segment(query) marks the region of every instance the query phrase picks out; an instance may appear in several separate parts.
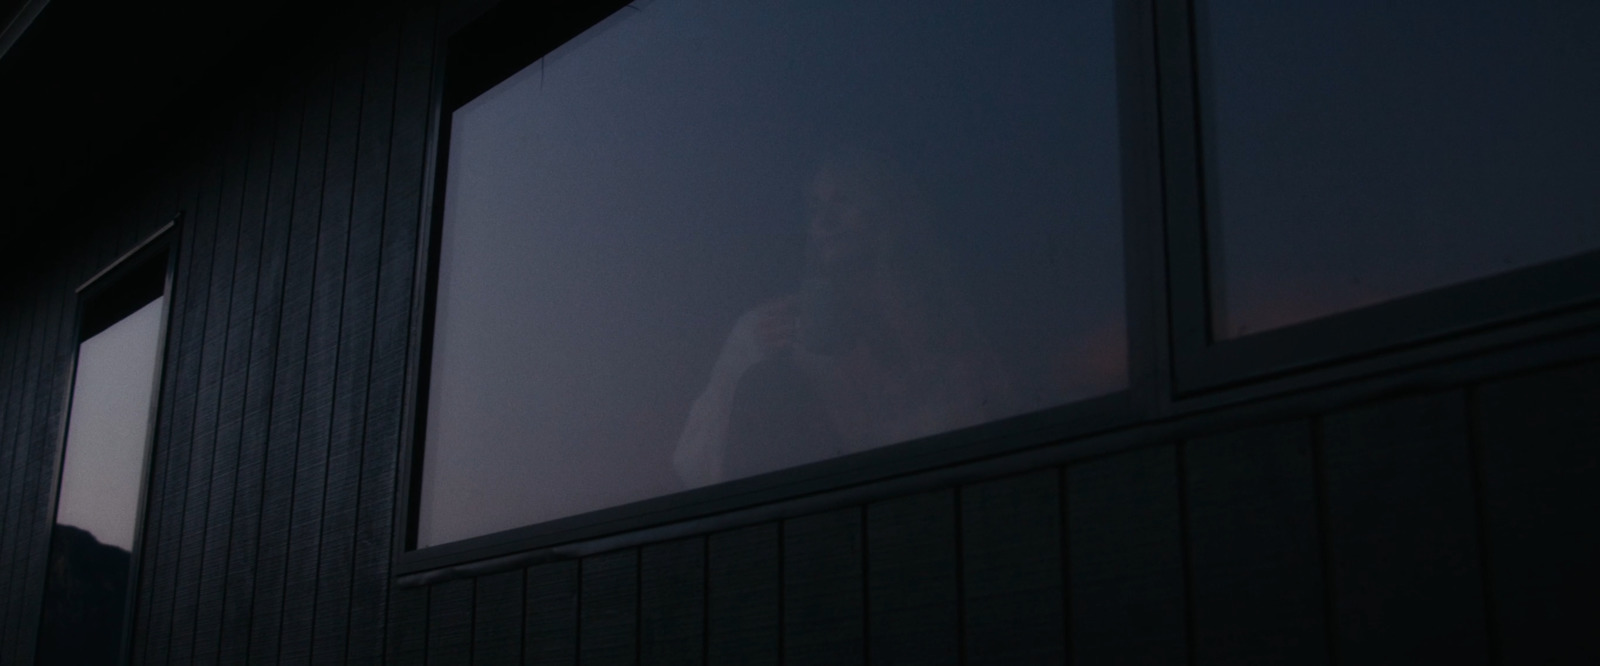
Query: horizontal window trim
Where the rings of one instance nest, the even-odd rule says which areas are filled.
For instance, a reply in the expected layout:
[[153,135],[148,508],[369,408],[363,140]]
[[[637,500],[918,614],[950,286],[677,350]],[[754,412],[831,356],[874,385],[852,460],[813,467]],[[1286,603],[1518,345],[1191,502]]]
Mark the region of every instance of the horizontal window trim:
[[75,293],[81,297],[92,295],[93,291],[104,288],[115,281],[114,273],[118,274],[139,263],[136,259],[146,257],[153,248],[163,247],[175,247],[170,238],[164,235],[176,227],[181,219],[181,212],[132,248],[115,259],[108,265],[86,280],[75,289]]
[[1333,365],[1353,363],[1494,330],[1538,322],[1600,305],[1600,250],[1578,256],[1465,282],[1235,339],[1211,342],[1202,353],[1183,358],[1178,370],[1186,374],[1179,386],[1188,393],[1208,389],[1224,390],[1250,381],[1263,381]]
[[445,564],[417,563],[396,574],[398,587],[418,587],[688,537],[700,536],[933,490],[953,488],[1053,466],[1068,465],[1151,447],[1168,446],[1243,428],[1310,418],[1401,396],[1472,390],[1474,384],[1586,362],[1600,362],[1600,326],[1541,339],[1538,344],[1521,344],[1423,364],[1336,384],[1323,384],[1309,390],[1260,392],[1243,399],[1066,438],[1048,445],[812,495],[766,503],[711,516],[547,545],[520,549],[510,553],[473,558],[458,558]]
[[1138,422],[1130,392],[1121,392],[1077,403],[849,455],[588,512],[559,519],[401,553],[396,562],[395,574],[408,574],[467,561],[473,561],[721,515],[755,507],[889,481],[899,477],[1010,454],[1089,434],[1128,426]]
[[[115,287],[119,280],[164,253],[162,290],[159,297],[164,299],[161,309],[153,384],[140,472],[140,487],[136,510],[121,642],[118,652],[124,660],[131,650],[138,598],[140,594],[139,581],[152,475],[154,468],[154,452],[164,376],[165,361],[169,348],[170,321],[173,309],[172,296],[179,251],[183,214],[180,210],[172,219],[100,270],[74,290],[74,310],[72,328],[72,352],[64,370],[63,409],[59,411],[44,523],[47,544],[56,522],[78,361],[83,339],[80,333],[85,321],[85,304],[106,290]],[[36,620],[42,619],[46,599],[42,591],[34,609]],[[37,649],[43,628],[43,622],[36,622],[36,630],[32,638]]]
[[[412,345],[409,351],[405,416],[397,505],[400,532],[394,542],[392,573],[399,577],[573,543],[738,512],[879,483],[956,464],[966,464],[1138,423],[1161,412],[1167,363],[1162,235],[1159,205],[1160,173],[1154,126],[1157,116],[1150,0],[1114,0],[1121,162],[1125,318],[1128,340],[1128,387],[1123,391],[833,459],[420,549],[415,547],[421,494],[422,439],[438,285],[439,249],[447,175],[450,116],[456,108],[581,33],[608,20],[629,5],[613,0],[591,3],[579,15],[592,18],[581,28],[572,20],[549,20],[552,14],[581,4],[569,0],[529,6],[506,3],[443,23],[437,49],[417,265]],[[543,25],[536,49],[494,50],[491,35],[514,35],[516,25]],[[484,71],[500,72],[492,79]]]
[[[1219,339],[1214,332],[1213,268],[1208,250],[1204,186],[1205,172],[1198,93],[1199,77],[1193,0],[1156,0],[1160,69],[1160,94],[1172,348],[1172,401],[1180,411],[1188,401],[1211,406],[1261,392],[1260,386],[1288,378],[1301,385],[1346,379],[1356,372],[1379,372],[1397,369],[1425,358],[1476,345],[1498,345],[1549,333],[1547,321],[1562,322],[1572,331],[1587,325],[1582,318],[1562,317],[1575,310],[1600,304],[1600,250],[1437,288],[1237,338]],[[1418,350],[1429,345],[1440,346],[1435,351]],[[1488,331],[1506,331],[1495,335],[1480,335]]]

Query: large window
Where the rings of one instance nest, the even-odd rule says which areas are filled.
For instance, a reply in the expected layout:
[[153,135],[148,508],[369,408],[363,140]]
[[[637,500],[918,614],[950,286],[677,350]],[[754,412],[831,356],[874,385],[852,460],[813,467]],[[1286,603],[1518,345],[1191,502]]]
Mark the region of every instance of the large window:
[[62,454],[37,661],[50,664],[116,664],[123,644],[131,589],[132,556],[138,549],[140,515],[165,320],[167,256],[157,248],[146,248],[85,288],[81,302],[78,345],[66,434]]
[[473,98],[446,108],[444,174],[423,427],[416,546],[428,547],[961,430],[1118,391],[1128,386],[1118,105],[1112,1],[932,2],[661,0],[634,4]]

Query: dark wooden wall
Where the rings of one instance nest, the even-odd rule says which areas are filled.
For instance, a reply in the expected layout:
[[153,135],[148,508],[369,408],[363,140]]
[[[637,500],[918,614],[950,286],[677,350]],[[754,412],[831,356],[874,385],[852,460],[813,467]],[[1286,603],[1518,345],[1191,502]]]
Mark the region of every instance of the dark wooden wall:
[[1600,663],[1600,531],[1600,362],[1521,368],[1420,391],[1336,401],[1252,420],[1245,405],[1230,425],[1179,438],[1153,437],[1108,453],[769,522],[429,585],[399,585],[390,571],[400,442],[437,10],[379,9],[304,63],[242,76],[234,94],[195,101],[187,140],[130,161],[125,171],[88,180],[61,217],[72,231],[35,247],[0,249],[18,269],[0,287],[0,664],[31,664],[47,547],[50,474],[57,452],[72,351],[73,288],[171,217],[185,210],[140,568],[133,649],[135,663],[911,664]]
[[399,663],[647,664],[1446,664],[1595,663],[1600,660],[1599,540],[1592,523],[1600,508],[1600,363],[1590,362],[1398,397],[1179,441],[1160,442],[1107,456],[780,521],[394,592]]
[[419,7],[371,7],[332,37],[309,29],[264,42],[274,50],[173,107],[176,127],[159,128],[174,143],[149,147],[84,186],[52,223],[72,229],[3,252],[26,267],[8,273],[0,305],[0,587],[0,664],[31,663],[49,531],[45,522],[72,352],[73,288],[181,211],[183,215],[140,570],[133,654],[137,663],[379,662],[385,652],[399,436],[433,60],[436,8],[426,3]]

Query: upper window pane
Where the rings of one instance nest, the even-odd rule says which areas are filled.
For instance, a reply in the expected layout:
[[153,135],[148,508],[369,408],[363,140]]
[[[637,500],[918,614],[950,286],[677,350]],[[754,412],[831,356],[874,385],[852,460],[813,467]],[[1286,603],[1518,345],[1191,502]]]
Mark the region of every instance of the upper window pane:
[[1600,125],[1600,39],[1600,3],[1582,0],[1415,2],[1284,2],[1273,0],[1199,0],[1196,4],[1209,229],[1216,333],[1225,338],[1256,332],[1600,248]]
[[922,2],[663,0],[621,13],[455,111],[451,120],[417,545],[425,547],[971,426],[1118,390],[1127,383],[1112,2]]

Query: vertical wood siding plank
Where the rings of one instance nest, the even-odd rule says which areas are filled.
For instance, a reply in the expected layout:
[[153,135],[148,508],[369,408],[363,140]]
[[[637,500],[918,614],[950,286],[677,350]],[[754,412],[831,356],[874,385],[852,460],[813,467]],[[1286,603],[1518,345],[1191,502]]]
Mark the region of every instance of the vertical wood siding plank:
[[475,581],[471,579],[461,579],[435,585],[429,592],[429,604],[427,638],[427,662],[430,666],[447,665],[465,665],[471,663]]
[[1062,528],[1060,511],[1059,474],[1056,469],[1045,469],[1015,477],[977,484],[961,489],[965,646],[968,664],[1061,663],[1065,658],[1061,552]]
[[524,598],[525,588],[524,573],[521,569],[482,577],[476,581],[472,655],[474,664],[497,665],[519,664],[522,660],[522,639],[525,602]]
[[[11,386],[0,421],[0,631],[4,631],[12,614],[19,611],[20,595],[15,593],[12,575],[15,543],[19,540],[23,529],[20,520],[13,517],[13,509],[20,501],[21,484],[19,473],[26,456],[21,443],[23,438],[20,426],[22,407],[33,386],[26,377],[32,346],[41,318],[29,289],[32,280],[19,285],[19,295],[13,296],[14,316],[7,320],[15,329],[10,343],[9,382]],[[0,657],[8,657],[6,649],[0,645]]]
[[197,660],[235,664],[243,659],[244,640],[228,641],[227,624],[249,607],[250,579],[242,577],[237,564],[246,557],[239,551],[242,543],[254,544],[254,516],[240,515],[241,486],[253,489],[259,486],[250,479],[259,475],[258,451],[247,450],[245,424],[251,389],[259,389],[256,374],[271,371],[258,362],[257,329],[276,329],[276,318],[266,322],[257,308],[260,291],[273,289],[273,285],[262,282],[262,252],[266,245],[265,213],[272,172],[273,145],[277,116],[270,109],[278,100],[256,99],[258,109],[251,121],[244,187],[240,196],[238,246],[235,262],[225,365],[226,371],[219,408],[217,441],[208,525],[206,561],[202,597],[208,601],[202,605],[197,630]]
[[277,663],[279,659],[287,580],[290,529],[299,446],[299,426],[305,380],[314,272],[317,264],[322,186],[331,109],[332,71],[318,71],[307,86],[300,131],[282,300],[263,493],[250,653],[252,662]]
[[258,286],[255,297],[247,380],[240,423],[240,450],[233,508],[230,553],[219,650],[221,663],[242,663],[248,659],[252,613],[256,605],[256,570],[262,518],[264,477],[270,448],[268,439],[280,328],[280,320],[299,134],[303,103],[297,94],[278,102],[270,132],[253,151],[270,150],[263,158],[267,172],[263,189],[247,197],[246,211],[259,217],[254,222],[262,227],[259,255]]
[[384,663],[400,665],[415,665],[420,666],[426,662],[429,613],[429,589],[425,587],[410,587],[396,590],[393,596],[393,620],[389,625],[388,645]]
[[1453,392],[1391,401],[1330,416],[1324,420],[1322,460],[1327,518],[1327,546],[1334,617],[1335,652],[1344,663],[1414,663],[1487,664],[1488,654],[1481,568],[1479,564],[1477,522],[1464,394]]
[[[25,341],[31,335],[31,313],[18,303],[19,299],[10,288],[0,298],[0,354],[0,541],[10,541],[15,525],[9,515],[11,479],[7,472],[13,468],[15,445],[14,399],[20,397],[23,383],[17,372]],[[0,575],[0,627],[10,611],[12,599],[9,580]]]
[[18,562],[25,580],[21,593],[23,608],[19,629],[19,662],[30,664],[33,660],[53,530],[49,518],[53,496],[55,463],[60,446],[67,391],[72,380],[69,376],[70,360],[76,346],[75,334],[76,304],[71,271],[63,253],[55,252],[55,257],[46,259],[55,269],[46,271],[47,317],[46,344],[40,353],[43,366],[39,380],[41,392],[36,395],[35,418],[30,449],[29,475],[26,480],[32,487],[25,489],[25,496],[32,500],[23,504],[22,523],[29,526],[26,558]]
[[1600,363],[1589,363],[1486,384],[1478,391],[1476,419],[1482,449],[1483,507],[1488,553],[1491,617],[1498,640],[1501,663],[1600,663],[1600,571],[1600,532],[1593,527],[1600,512]]
[[782,582],[780,532],[777,524],[769,523],[713,534],[708,539],[707,604],[707,659],[709,666],[727,666],[736,664],[773,665],[780,663],[782,606],[781,587]]
[[1316,497],[1309,423],[1293,422],[1269,425],[1191,442],[1184,447],[1192,598],[1193,645],[1195,664],[1328,663],[1322,567],[1319,552]]
[[[50,392],[43,423],[45,427],[40,433],[40,488],[36,491],[39,499],[35,509],[39,528],[40,541],[33,552],[34,562],[30,569],[30,589],[27,596],[34,608],[42,607],[49,564],[51,537],[53,533],[52,516],[58,488],[55,465],[65,443],[61,436],[65,431],[69,393],[74,379],[72,375],[77,347],[77,281],[62,273],[59,277],[55,302],[58,309],[55,317],[58,325],[53,363],[52,382],[48,384]],[[26,636],[37,636],[42,614],[30,610]],[[35,641],[29,640],[27,661],[32,661]]]
[[[0,295],[0,540],[9,540],[9,501],[10,477],[2,472],[10,469],[14,451],[13,436],[14,419],[11,414],[12,397],[20,395],[22,381],[14,375],[22,345],[20,339],[26,338],[29,322],[25,316],[25,310],[18,305],[14,294],[8,290]],[[0,618],[4,618],[8,605],[5,596],[0,596]],[[0,591],[4,591],[7,583],[0,579]]]
[[174,618],[175,592],[181,576],[180,561],[186,528],[185,513],[190,482],[191,450],[207,318],[208,298],[215,229],[202,215],[200,194],[213,177],[219,157],[211,150],[197,161],[196,168],[187,180],[181,202],[186,213],[185,230],[185,254],[178,284],[182,290],[183,310],[174,310],[174,318],[182,318],[182,338],[178,342],[170,418],[157,442],[170,456],[165,472],[155,583],[152,587],[151,636],[147,658],[150,663],[170,664],[173,633],[177,627]]
[[65,344],[71,337],[72,288],[68,286],[65,271],[58,269],[47,273],[43,281],[41,311],[44,317],[44,330],[35,352],[36,386],[25,425],[26,436],[22,443],[26,453],[21,501],[12,512],[22,530],[13,532],[17,545],[11,569],[14,576],[13,595],[20,601],[8,624],[10,635],[15,636],[14,657],[16,663],[32,663],[51,530],[46,520],[51,485],[50,473],[54,468],[54,454],[59,438],[58,420],[65,387]]
[[1071,650],[1073,663],[1164,664],[1183,663],[1187,658],[1187,621],[1179,481],[1175,449],[1163,445],[1070,466],[1066,473],[1066,519]]
[[314,634],[313,663],[344,663],[348,659],[347,642],[351,604],[379,601],[351,597],[351,583],[362,466],[362,451],[372,353],[376,290],[378,278],[398,33],[382,29],[367,46],[351,204],[334,398],[327,464]]
[[207,247],[199,243],[193,223],[194,204],[201,164],[196,159],[174,182],[173,211],[182,211],[185,219],[178,231],[178,256],[173,271],[165,355],[163,359],[161,401],[157,419],[153,466],[147,498],[140,601],[136,619],[134,662],[165,664],[171,629],[171,586],[176,574],[176,547],[180,540],[184,481],[187,477],[187,447],[174,431],[183,420],[178,413],[179,395],[192,388],[185,370],[194,363],[194,327],[203,326],[203,317],[190,316],[198,297],[194,276],[197,264],[193,254]]
[[[8,538],[9,513],[5,510],[9,507],[10,476],[4,472],[12,469],[15,430],[14,401],[19,399],[23,388],[23,382],[17,370],[21,363],[22,350],[31,331],[31,312],[20,304],[20,298],[9,288],[0,293],[0,312],[4,313],[0,320],[0,539]],[[0,601],[0,617],[4,614],[4,604]]]
[[207,305],[199,356],[199,371],[190,436],[190,457],[178,560],[178,578],[175,585],[171,660],[187,664],[193,657],[197,635],[195,626],[201,609],[201,584],[206,575],[205,566],[211,483],[214,465],[218,408],[225,367],[233,266],[237,248],[237,214],[248,144],[237,127],[218,140],[222,160],[214,173],[208,174],[200,192],[196,224],[214,229],[206,292]]
[[221,273],[230,274],[231,291],[225,311],[221,369],[216,392],[216,413],[212,428],[213,451],[205,517],[204,547],[201,560],[198,608],[195,618],[195,662],[208,664],[217,662],[227,584],[227,569],[231,539],[235,483],[239,465],[240,428],[248,376],[262,228],[258,211],[246,212],[248,201],[259,200],[269,169],[270,145],[260,146],[264,137],[270,141],[271,122],[267,113],[251,112],[235,147],[238,151],[224,190],[220,213],[226,227],[234,228],[230,264],[220,264]]
[[193,306],[200,309],[187,353],[194,355],[192,374],[185,374],[188,395],[179,395],[178,418],[183,421],[173,427],[187,455],[186,473],[176,481],[184,486],[182,502],[173,506],[179,512],[177,533],[173,536],[175,568],[167,593],[172,595],[168,659],[175,663],[190,663],[194,650],[194,625],[199,603],[200,568],[203,558],[219,384],[221,380],[231,281],[231,262],[236,249],[233,225],[225,224],[220,215],[225,181],[240,181],[241,158],[232,132],[220,132],[208,138],[214,153],[199,181],[193,221],[197,234],[203,234],[205,263],[195,275],[203,281],[195,286]]
[[704,663],[705,627],[705,541],[699,537],[643,547],[640,556],[640,662],[643,666],[698,666]]
[[385,200],[368,400],[352,579],[352,598],[362,600],[351,607],[349,650],[352,660],[380,653],[387,611],[393,539],[402,538],[406,518],[395,514],[399,461],[412,316],[411,301],[431,91],[434,24],[432,2],[408,9],[401,28]]
[[[26,423],[37,387],[38,339],[42,336],[45,317],[40,306],[43,302],[37,277],[30,276],[19,291],[22,296],[24,316],[30,323],[26,338],[22,339],[18,363],[18,392],[5,423],[11,429],[4,445],[10,456],[0,474],[5,480],[5,540],[0,545],[0,638],[15,636],[11,620],[22,612],[22,582],[16,566],[19,544],[28,537],[26,520],[22,519],[22,487],[27,469],[27,444],[30,428]],[[0,660],[14,661],[17,640],[5,640],[5,644],[0,644]]]
[[523,663],[529,666],[574,666],[577,662],[579,597],[580,593],[580,566],[578,561],[563,561],[534,566],[526,571]]
[[853,507],[786,520],[783,527],[783,662],[789,665],[826,664],[840,666],[863,663],[865,651],[865,627],[862,520],[861,509]]
[[[174,273],[168,295],[168,309],[160,383],[157,389],[158,408],[155,419],[155,442],[151,449],[148,475],[144,480],[146,487],[141,539],[140,570],[133,573],[136,604],[133,617],[133,638],[130,659],[133,664],[144,664],[150,642],[150,611],[155,589],[154,585],[165,488],[167,483],[166,470],[170,464],[170,456],[164,442],[171,420],[171,412],[182,329],[184,297],[178,276]],[[151,231],[173,220],[179,210],[186,175],[174,154],[163,161],[160,190],[153,199]],[[187,258],[186,249],[191,247],[191,239],[184,225],[173,230],[172,248],[180,267]]]
[[583,558],[581,564],[579,623],[579,661],[586,666],[631,666],[636,664],[638,656],[638,551],[630,549]]
[[[9,455],[6,467],[0,470],[0,477],[6,478],[5,505],[5,541],[0,543],[0,636],[14,636],[13,619],[25,612],[18,558],[26,558],[18,550],[28,538],[29,527],[24,518],[23,504],[27,501],[24,490],[31,426],[31,407],[38,389],[38,349],[45,332],[47,318],[39,278],[30,276],[21,287],[21,308],[29,325],[25,334],[18,342],[18,354],[15,373],[18,389],[14,394],[6,416],[7,437],[4,443]],[[15,660],[18,640],[7,640],[0,648],[0,659]]]
[[24,525],[28,526],[26,556],[16,564],[25,578],[21,594],[22,610],[17,628],[18,663],[33,663],[52,532],[48,519],[50,507],[57,448],[60,444],[61,420],[65,412],[65,394],[70,380],[67,376],[71,351],[76,345],[73,327],[75,316],[75,296],[68,272],[57,256],[58,269],[50,271],[47,280],[47,330],[40,360],[44,366],[40,376],[41,392],[36,396],[35,418],[30,449],[29,474],[26,478],[25,496],[32,501],[24,502],[21,517]]
[[321,201],[303,387],[285,583],[283,622],[280,635],[281,659],[297,663],[310,662],[315,629],[321,618],[317,617],[318,572],[335,397],[351,203],[358,137],[365,56],[363,49],[350,48],[339,54],[334,67],[334,82]]
[[960,659],[960,594],[958,517],[955,491],[944,490],[877,502],[867,507],[866,519],[869,662],[876,664],[958,664]]

